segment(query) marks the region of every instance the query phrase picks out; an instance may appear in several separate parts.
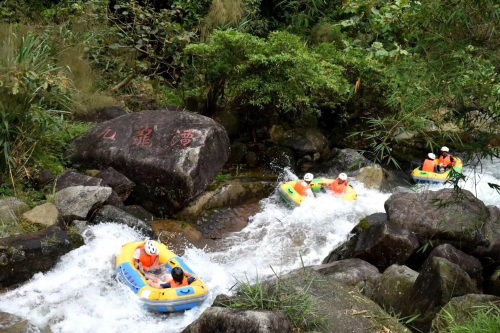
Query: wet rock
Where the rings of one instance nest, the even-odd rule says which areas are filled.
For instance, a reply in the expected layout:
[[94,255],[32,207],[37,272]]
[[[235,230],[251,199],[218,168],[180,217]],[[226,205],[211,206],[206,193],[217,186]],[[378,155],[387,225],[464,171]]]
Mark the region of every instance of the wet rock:
[[94,224],[109,222],[124,224],[134,229],[139,230],[146,236],[153,238],[157,238],[151,226],[147,223],[114,206],[109,205],[105,205],[95,211],[90,222]]
[[204,311],[200,317],[182,331],[184,333],[224,332],[253,333],[272,333],[276,332],[285,333],[293,333],[293,328],[288,318],[282,312],[260,311],[246,311],[226,308],[212,307]]
[[[26,320],[18,316],[8,313],[0,312],[0,332],[17,333],[32,333],[39,332],[39,329],[37,327]],[[49,331],[44,332],[49,333]]]
[[260,210],[260,205],[256,203],[254,204],[243,205],[235,207],[208,211],[201,218],[196,221],[196,225],[198,226],[198,230],[202,233],[205,238],[216,239],[222,238],[225,233],[234,232],[242,230],[248,223],[248,219]]
[[61,230],[58,226],[54,226],[37,232],[24,234],[0,239],[0,287],[6,287],[19,284],[28,280],[37,272],[45,272],[51,269],[59,260],[61,256],[83,244],[83,240],[80,235]]

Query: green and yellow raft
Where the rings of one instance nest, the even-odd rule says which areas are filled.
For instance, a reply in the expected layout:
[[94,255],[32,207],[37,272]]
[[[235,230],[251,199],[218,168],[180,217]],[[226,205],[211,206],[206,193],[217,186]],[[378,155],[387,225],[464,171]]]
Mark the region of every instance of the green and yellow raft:
[[[297,181],[291,181],[283,184],[278,188],[278,192],[283,201],[284,201],[291,206],[296,206],[301,205],[305,198],[305,197],[299,194],[294,188]],[[328,190],[329,186],[335,179],[318,178],[311,181],[311,188],[314,193],[318,193],[324,190]],[[357,197],[357,194],[350,184],[345,193],[336,197],[346,201],[355,201]]]
[[[442,173],[428,172],[420,170],[420,166],[416,168],[412,171],[411,176],[414,181],[418,183],[444,183],[449,179],[451,170],[453,169],[456,173],[463,173],[463,164],[462,160],[454,156],[455,165],[453,168],[448,170]],[[437,165],[440,161],[436,158],[435,162]]]

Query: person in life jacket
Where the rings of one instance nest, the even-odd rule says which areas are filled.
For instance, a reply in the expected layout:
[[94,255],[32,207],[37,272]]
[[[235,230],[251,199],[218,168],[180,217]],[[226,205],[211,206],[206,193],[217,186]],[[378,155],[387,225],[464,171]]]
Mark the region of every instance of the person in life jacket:
[[339,195],[345,193],[348,185],[347,176],[345,173],[340,173],[336,179],[330,184],[330,189],[334,195]]
[[438,172],[438,166],[435,161],[436,157],[434,153],[428,153],[428,155],[426,159],[425,159],[420,167],[421,172],[422,171],[429,172]]
[[301,196],[306,197],[314,197],[310,184],[314,177],[312,173],[306,173],[303,180],[298,180],[294,186],[294,190],[298,192]]
[[196,277],[190,274],[185,272],[179,267],[174,267],[171,271],[171,278],[165,283],[159,279],[155,278],[148,280],[148,284],[153,287],[158,289],[163,288],[175,288],[187,286],[196,280]]
[[172,278],[172,279],[163,284],[159,285],[163,288],[174,288],[183,287],[188,285],[197,279],[189,273],[185,273],[180,267],[174,267],[171,272]]
[[155,241],[151,240],[148,240],[138,246],[134,253],[134,263],[136,268],[141,272],[148,278],[152,275],[165,279],[166,271],[164,265],[161,265],[159,259],[159,250],[157,245]]
[[441,171],[444,171],[450,169],[455,165],[455,161],[453,157],[449,152],[449,148],[445,146],[444,145],[441,149],[441,154],[439,158],[439,168],[443,168],[445,169]]

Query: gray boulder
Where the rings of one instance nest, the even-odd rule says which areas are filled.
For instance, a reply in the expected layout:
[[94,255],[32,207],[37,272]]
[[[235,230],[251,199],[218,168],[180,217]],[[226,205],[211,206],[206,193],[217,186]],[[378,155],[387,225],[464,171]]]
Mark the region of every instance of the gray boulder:
[[202,315],[182,331],[184,333],[203,333],[207,332],[234,333],[273,333],[277,332],[284,333],[294,333],[290,320],[283,313],[268,311],[247,311],[218,307],[212,307],[204,311]]
[[337,261],[331,263],[313,266],[311,268],[324,275],[328,275],[330,279],[334,280],[346,286],[353,287],[368,297],[371,297],[381,275],[376,267],[360,259],[347,259],[343,260]]
[[57,178],[56,183],[56,190],[59,191],[65,188],[75,186],[104,186],[104,183],[102,179],[81,174],[78,172],[71,170],[64,173]]
[[311,267],[307,267],[290,273],[280,278],[279,282],[305,293],[310,297],[313,308],[317,315],[324,317],[324,326],[316,330],[320,332],[380,332],[388,331],[396,333],[403,332],[409,333],[410,331],[395,319],[391,317],[378,305],[363,295],[358,291],[352,288],[339,283],[335,275],[322,274]]
[[96,178],[101,178],[107,186],[111,187],[117,195],[120,201],[125,201],[133,191],[136,185],[132,181],[122,174],[111,167],[110,167],[100,172],[96,175]]
[[103,204],[108,198],[112,192],[111,187],[89,186],[71,186],[55,193],[55,204],[60,213],[60,216],[68,223],[74,220],[86,220],[90,212],[91,212]]
[[388,267],[393,264],[405,264],[410,257],[419,246],[417,237],[407,230],[398,226],[394,226],[387,223],[385,214],[377,213],[369,216],[360,222],[354,229],[356,233],[349,241],[333,251],[322,263],[330,262],[342,259],[357,258],[364,260],[377,267],[380,271],[384,271]]
[[[431,251],[426,259],[426,261],[430,260],[434,257],[440,257],[446,259],[452,263],[456,264],[462,268],[476,283],[478,290],[482,290],[482,267],[481,263],[478,259],[463,252],[457,249],[449,244],[443,244],[438,246]],[[423,266],[426,266],[426,263],[424,262]]]
[[411,291],[419,273],[406,266],[394,264],[385,270],[379,279],[372,299],[385,309],[393,311],[396,313],[402,313],[403,309],[410,300]]
[[461,269],[458,265],[452,263],[446,259],[438,257],[434,257],[426,263],[423,267],[413,286],[408,303],[403,312],[405,316],[421,315],[412,323],[419,329],[425,332],[429,331],[433,319],[439,310],[454,297],[461,296],[468,294],[478,293],[474,283],[467,273]]
[[104,205],[95,211],[90,222],[94,224],[103,223],[107,223],[112,222],[120,224],[124,224],[143,233],[146,236],[150,238],[157,238],[150,224],[114,206],[108,205]]
[[389,224],[407,229],[416,235],[420,243],[424,244],[430,240],[439,239],[442,243],[446,242],[468,252],[475,248],[480,235],[481,228],[487,220],[489,213],[485,205],[470,192],[466,190],[443,189],[438,191],[428,191],[421,193],[401,193],[393,194],[384,204]]
[[133,196],[145,209],[158,214],[171,214],[181,209],[186,202],[203,191],[214,179],[229,157],[229,139],[223,127],[208,117],[188,112],[161,110],[154,110],[128,114],[100,124],[72,143],[70,154],[73,161],[87,166],[102,168],[112,167],[137,184]]

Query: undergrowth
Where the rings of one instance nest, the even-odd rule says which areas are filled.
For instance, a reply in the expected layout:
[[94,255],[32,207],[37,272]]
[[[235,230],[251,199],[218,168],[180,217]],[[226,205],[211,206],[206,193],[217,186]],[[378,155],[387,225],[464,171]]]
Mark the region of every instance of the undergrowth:
[[453,310],[454,309],[443,310],[443,314],[440,315],[440,323],[445,323],[444,328],[439,327],[435,327],[434,332],[445,333],[493,333],[500,332],[500,309],[497,304],[492,303],[485,305],[477,306],[470,309],[468,316],[464,316],[462,312]]
[[227,307],[236,309],[251,310],[260,310],[275,311],[284,313],[294,327],[300,331],[308,331],[320,329],[324,325],[325,320],[315,306],[314,301],[307,293],[311,285],[316,281],[310,278],[303,288],[299,288],[289,283],[275,273],[275,280],[271,281],[261,281],[257,275],[256,282],[250,282],[248,278],[244,281],[236,278],[237,282],[233,288],[236,290],[236,295],[229,300]]

